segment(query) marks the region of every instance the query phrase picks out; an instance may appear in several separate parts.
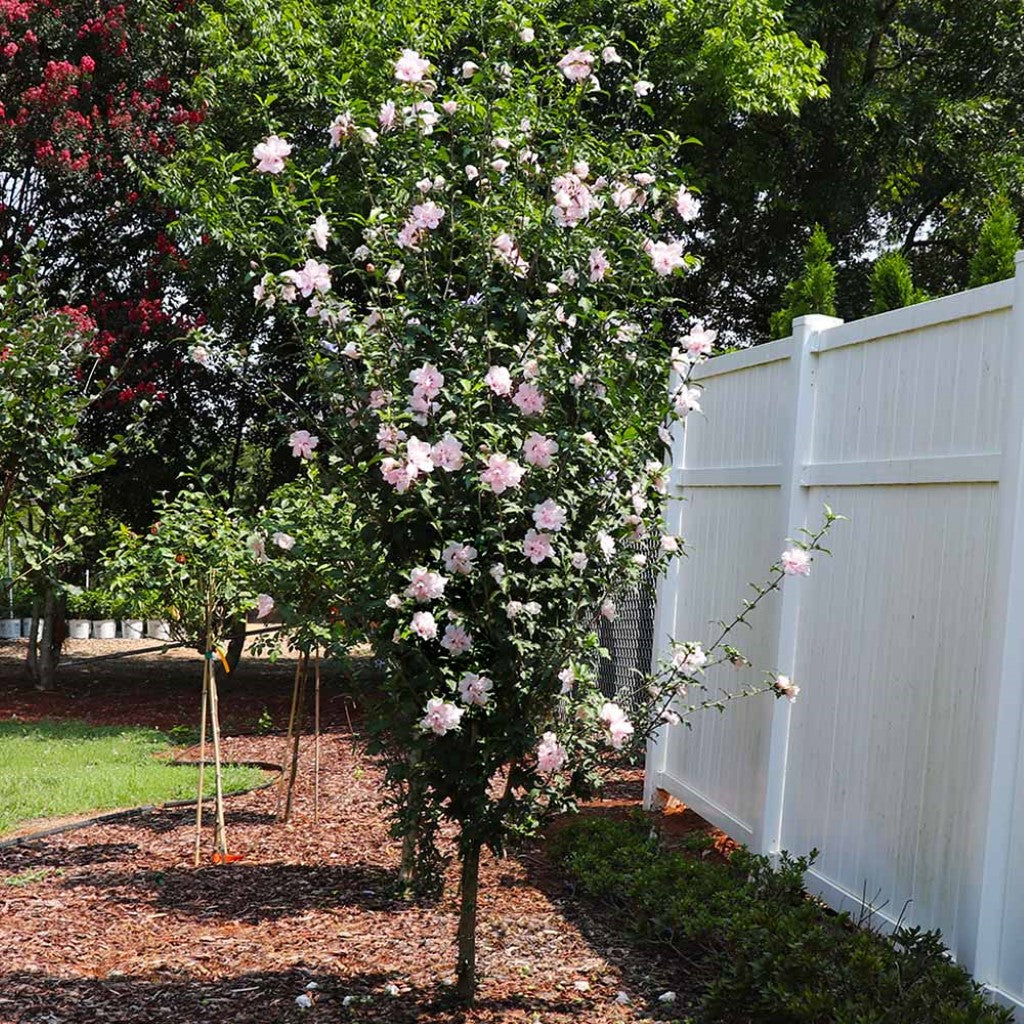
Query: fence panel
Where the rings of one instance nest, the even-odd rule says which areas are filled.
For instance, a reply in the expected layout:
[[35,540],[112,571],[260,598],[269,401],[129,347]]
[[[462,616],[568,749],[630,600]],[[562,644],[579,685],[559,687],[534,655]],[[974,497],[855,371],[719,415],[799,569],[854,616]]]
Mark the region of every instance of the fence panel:
[[[694,730],[666,726],[648,752],[648,793],[664,788],[723,828],[767,853],[822,851],[807,883],[836,907],[875,906],[882,917],[941,929],[954,954],[1009,1005],[1024,1009],[1024,763],[1020,755],[1024,683],[1024,262],[1017,279],[850,324],[813,317],[796,321],[793,339],[712,359],[701,368],[706,420],[691,418],[674,452],[674,478],[686,495],[672,510],[692,554],[660,586],[656,647],[715,635],[708,623],[728,613],[801,525],[813,525],[824,502],[850,518],[829,537],[834,557],[818,559],[810,578],[786,580],[782,599],[758,614],[752,630],[739,638],[759,680],[766,669],[791,673],[802,690],[796,705],[759,700],[695,722]],[[708,674],[709,687],[734,689],[744,681],[723,666]]]

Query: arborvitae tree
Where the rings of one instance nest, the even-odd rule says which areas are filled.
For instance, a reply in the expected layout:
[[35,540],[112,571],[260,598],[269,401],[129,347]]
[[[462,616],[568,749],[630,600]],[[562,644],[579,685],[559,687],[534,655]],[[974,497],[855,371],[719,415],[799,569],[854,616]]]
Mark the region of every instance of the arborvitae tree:
[[816,224],[804,252],[804,269],[802,275],[788,284],[784,292],[782,308],[771,316],[770,329],[772,338],[783,338],[791,333],[793,318],[813,313],[835,316],[836,270],[831,260],[834,249],[821,225]]
[[1023,246],[1018,230],[1018,218],[1006,195],[998,195],[992,203],[989,215],[981,227],[977,248],[971,262],[969,287],[976,287],[1013,277],[1015,270],[1015,252]]
[[881,254],[874,264],[870,285],[872,300],[872,312],[876,314],[918,303],[925,300],[927,296],[920,290],[915,288],[910,264],[903,252],[896,250]]

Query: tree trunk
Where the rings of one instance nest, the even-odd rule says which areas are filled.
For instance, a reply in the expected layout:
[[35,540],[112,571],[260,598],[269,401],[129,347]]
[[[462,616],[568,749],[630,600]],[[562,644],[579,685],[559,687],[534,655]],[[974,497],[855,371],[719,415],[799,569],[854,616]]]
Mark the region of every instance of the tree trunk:
[[216,820],[215,843],[221,856],[222,863],[226,863],[228,854],[224,813],[224,808],[218,698],[215,666],[211,659],[209,663],[209,703],[215,765],[215,792]]
[[457,964],[457,993],[461,1002],[467,1006],[473,1003],[476,991],[476,937],[481,843],[477,840],[471,840],[463,850],[460,892],[460,913],[457,936],[458,959]]
[[416,768],[420,759],[418,751],[413,749],[408,756],[408,764],[410,773],[408,798],[409,820],[403,839],[398,880],[404,886],[412,886],[416,880],[416,858],[418,831],[416,824],[422,799],[422,788],[416,776]]
[[301,682],[302,657],[300,652],[296,665],[291,705],[286,740],[281,760],[281,772],[278,789],[275,814],[283,819],[283,807],[285,792],[289,784],[289,774],[288,770],[289,756],[292,746],[298,708]]
[[204,774],[206,751],[206,733],[208,713],[209,678],[211,662],[209,658],[204,657],[202,686],[201,709],[200,752],[198,775],[198,790],[196,814],[196,836],[194,858],[194,865],[197,869],[200,865],[202,836],[202,821],[204,786]]
[[34,634],[29,639],[29,652],[28,664],[36,690],[51,691],[56,688],[56,669],[59,662],[66,631],[64,620],[64,600],[58,597],[53,587],[48,585],[42,603],[42,636],[37,640]]

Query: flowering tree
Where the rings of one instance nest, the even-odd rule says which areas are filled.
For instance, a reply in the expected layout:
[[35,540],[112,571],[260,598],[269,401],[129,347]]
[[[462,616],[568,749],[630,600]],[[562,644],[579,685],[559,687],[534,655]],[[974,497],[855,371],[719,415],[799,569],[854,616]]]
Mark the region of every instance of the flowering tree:
[[[347,469],[340,482],[366,524],[389,585],[366,596],[375,646],[389,667],[378,717],[402,832],[416,826],[423,851],[433,850],[433,828],[444,819],[458,824],[461,871],[458,988],[467,1001],[475,991],[475,920],[480,853],[590,791],[605,754],[639,741],[707,661],[698,644],[687,645],[653,681],[652,705],[635,722],[597,692],[589,666],[597,651],[595,617],[615,617],[614,593],[636,579],[650,557],[660,565],[680,551],[681,539],[662,532],[670,429],[700,408],[700,390],[688,383],[688,368],[711,352],[715,336],[677,307],[670,282],[693,265],[685,250],[700,204],[675,171],[679,143],[650,121],[644,100],[654,86],[611,38],[583,35],[566,52],[560,28],[509,4],[495,15],[454,66],[437,67],[411,47],[396,56],[393,89],[378,107],[353,96],[325,125],[320,175],[292,174],[293,147],[283,129],[254,146],[253,171],[267,180],[274,209],[290,208],[307,229],[308,248],[289,269],[271,266],[255,292],[258,302],[296,309],[311,329],[310,371],[335,411],[318,423],[295,424],[293,454]],[[637,541],[658,536],[653,556],[637,550]],[[672,365],[682,378],[670,394],[666,384]]]

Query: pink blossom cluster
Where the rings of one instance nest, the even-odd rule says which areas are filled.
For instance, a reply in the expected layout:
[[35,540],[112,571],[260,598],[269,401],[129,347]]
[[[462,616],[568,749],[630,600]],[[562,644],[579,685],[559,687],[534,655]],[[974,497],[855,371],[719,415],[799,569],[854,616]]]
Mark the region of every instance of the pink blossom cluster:
[[443,736],[459,728],[464,709],[459,707],[440,698],[431,698],[427,703],[424,716],[420,723],[422,729],[433,733],[439,736]]
[[610,744],[615,749],[621,749],[634,732],[634,727],[625,714],[621,707],[612,702],[607,702],[602,705],[598,717],[607,732]]

